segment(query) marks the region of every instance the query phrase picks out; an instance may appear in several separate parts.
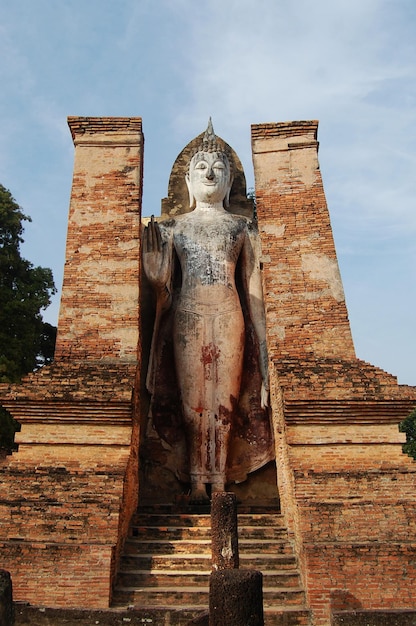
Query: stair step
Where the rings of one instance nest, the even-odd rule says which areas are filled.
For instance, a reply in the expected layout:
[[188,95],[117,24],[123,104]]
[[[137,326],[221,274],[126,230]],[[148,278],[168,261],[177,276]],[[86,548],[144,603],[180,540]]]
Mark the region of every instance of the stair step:
[[238,526],[257,526],[270,527],[268,526],[278,527],[286,529],[286,523],[283,515],[279,513],[267,514],[244,514],[238,515]]
[[293,554],[293,549],[290,543],[286,540],[270,539],[266,539],[263,541],[259,539],[247,539],[243,538],[238,541],[240,553],[244,551],[257,552],[264,554]]
[[155,513],[137,514],[136,512],[131,521],[132,526],[152,526],[156,527],[160,526],[175,527],[173,526],[188,527],[211,527],[211,515],[198,515],[176,514],[167,514],[163,515]]
[[[167,538],[171,541],[183,539],[188,539],[192,540],[195,538],[211,540],[211,530],[210,526],[158,526],[132,525],[130,532],[130,537],[136,539],[143,539],[162,540]],[[249,538],[250,539],[287,539],[287,533],[286,528],[269,526],[265,527],[255,525],[247,526],[238,526],[238,533],[239,539]]]
[[125,569],[151,569],[155,568],[168,569],[177,569],[182,566],[185,570],[201,569],[200,568],[211,570],[211,553],[200,554],[196,553],[191,555],[177,554],[166,555],[149,553],[150,554],[132,554],[128,555],[124,554],[121,560],[121,566]]
[[[175,506],[171,504],[164,504],[153,505],[140,505],[137,510],[137,514],[141,516],[149,514],[164,515],[172,515],[211,516],[211,505],[193,505]],[[282,516],[279,506],[266,504],[260,505],[241,504],[237,506],[237,513],[239,517],[242,515],[257,515],[261,514],[270,515],[278,515]]]
[[156,606],[176,606],[177,604],[195,607],[208,606],[208,600],[209,588],[207,585],[203,586],[193,586],[183,585],[179,588],[174,586],[148,587],[118,587],[116,592],[115,601],[124,605],[136,605],[145,606],[148,608]]
[[297,561],[293,551],[285,553],[272,553],[265,556],[263,552],[240,552],[239,555],[240,567],[244,567],[247,562],[248,567],[260,570],[279,569],[292,569],[297,567]]
[[265,539],[263,540],[274,539],[284,540],[288,541],[288,536],[286,528],[278,526],[277,527],[269,526],[264,527],[256,525],[248,525],[244,526],[238,526],[238,533],[239,539],[249,538],[258,539]]
[[194,538],[211,540],[211,528],[208,526],[132,526],[130,534],[130,537],[135,539],[156,540],[165,540],[174,541],[184,539],[193,540]]
[[179,570],[159,570],[150,572],[145,570],[128,570],[130,571],[120,570],[117,576],[117,586],[122,588],[133,587],[147,587],[172,586],[176,586],[180,589],[184,581],[189,585],[201,585],[205,586],[209,585],[210,570],[197,571]]
[[289,605],[284,607],[264,607],[264,622],[265,626],[310,626],[310,612],[304,605]]
[[[117,579],[117,586],[124,587],[150,587],[176,585],[180,588],[184,580],[190,585],[209,585],[209,581],[211,570],[161,569],[143,570],[125,569],[121,569],[118,574]],[[269,570],[263,573],[263,587],[299,587],[299,573],[295,570],[291,571],[285,570]]]
[[[182,526],[180,527],[191,526],[200,527],[211,526],[211,515],[196,515],[167,513],[165,514],[151,513],[142,514],[136,513],[131,520],[132,525],[145,526]],[[269,514],[260,513],[258,514],[238,514],[238,528],[248,525],[250,526],[277,527],[286,528],[283,515],[277,513]]]
[[[129,537],[126,541],[124,551],[126,555],[137,553],[168,554],[180,554],[207,553],[211,554],[211,540],[207,538],[203,539],[183,539],[171,541],[165,538],[164,540],[150,539],[145,538],[141,539]],[[292,553],[292,548],[289,542],[284,540],[268,539],[263,541],[260,539],[241,538],[239,541],[239,552],[245,551],[256,552],[260,552],[264,554],[288,554]]]
[[[191,511],[173,511],[171,507],[156,507],[145,512],[139,511],[132,521],[118,571],[113,602],[114,607],[130,607],[132,611],[146,606],[146,610],[172,614],[172,624],[182,623],[177,611],[189,614],[208,610],[211,563],[211,518],[208,509],[195,514]],[[274,512],[270,513],[264,510],[253,512],[248,509],[238,514],[238,531],[240,567],[260,570],[263,574],[263,595],[265,626],[274,626],[280,624],[287,626],[305,626],[309,624],[309,613],[305,606],[305,594],[301,586],[297,563],[282,514]]]
[[[174,586],[146,587],[118,587],[115,601],[126,605],[136,605],[145,606],[148,608],[156,606],[169,605],[180,603],[199,607],[208,605],[209,586],[186,586],[184,585],[179,588]],[[263,602],[265,608],[277,606],[296,605],[304,605],[304,592],[302,588],[298,587],[282,587],[278,588],[263,588]]]
[[[190,620],[206,615],[209,607],[202,605],[198,607],[178,604],[173,607],[115,607],[105,610],[70,610],[33,607],[16,602],[15,609],[18,624],[47,624],[55,626],[90,624],[100,624],[107,626],[118,624],[150,625],[159,626],[182,626],[189,624]],[[309,612],[302,606],[295,605],[286,607],[280,606],[264,609],[264,626],[309,626]]]
[[207,539],[179,540],[172,542],[165,539],[164,541],[158,540],[150,540],[146,539],[140,540],[133,538],[128,538],[125,543],[124,550],[124,554],[128,555],[133,554],[147,553],[160,555],[181,554],[193,555],[194,553],[199,554],[211,554],[211,541]]
[[[185,570],[192,571],[201,569],[211,570],[211,553],[199,554],[196,553],[191,555],[181,554],[160,555],[150,553],[148,554],[132,554],[123,556],[121,562],[121,567],[127,571],[130,569],[142,570],[161,569],[178,569],[183,567]],[[270,569],[289,570],[296,569],[296,559],[293,554],[272,554],[265,557],[258,553],[240,553],[240,566],[242,567],[258,569],[264,573]]]

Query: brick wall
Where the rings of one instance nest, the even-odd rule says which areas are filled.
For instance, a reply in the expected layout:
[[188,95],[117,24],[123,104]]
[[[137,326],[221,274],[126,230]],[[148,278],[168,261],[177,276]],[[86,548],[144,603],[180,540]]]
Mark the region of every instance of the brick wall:
[[[96,365],[90,367],[89,377],[85,368],[75,365],[64,367],[55,364],[40,373],[39,380],[32,374],[20,388],[12,387],[2,401],[23,427],[16,437],[20,450],[0,463],[0,542],[1,566],[12,573],[15,600],[37,605],[73,607],[105,608],[109,606],[117,559],[126,536],[131,515],[136,510],[138,495],[138,421],[131,398],[136,368],[135,363],[124,369],[113,366],[110,374],[105,367],[101,373]],[[68,384],[60,386],[60,379]]]
[[271,360],[271,396],[280,500],[297,553],[308,600],[315,625],[327,626],[334,610],[413,608],[416,571],[415,513],[416,509],[416,463],[402,453],[403,434],[398,432],[398,425],[416,403],[416,388],[398,386],[396,377],[355,358],[343,291],[317,157],[317,121],[253,125],[252,138],[259,228],[261,237],[269,355]]
[[52,365],[26,377],[21,385],[2,385],[0,391],[2,403],[22,426],[16,438],[20,450],[0,462],[0,566],[12,572],[14,600],[55,607],[108,608],[116,565],[138,497],[138,454],[140,389],[135,378],[140,375],[139,280],[143,140],[140,118],[68,118],[75,146],[75,163],[69,215],[65,266],[55,359]]
[[140,118],[84,118],[70,117],[68,121],[75,146],[74,170],[69,213],[66,255],[56,351],[56,359],[127,359],[136,360],[138,343],[140,231],[141,225],[141,191],[143,140]]
[[[364,367],[362,363],[344,363],[344,371],[353,371],[352,379],[338,377],[339,397],[335,397],[333,378],[340,370],[316,362],[312,377],[312,362],[303,363],[304,369],[286,371],[281,363],[276,363],[271,377],[273,420],[275,433],[279,491],[282,505],[299,559],[308,600],[314,616],[314,624],[325,626],[329,624],[331,610],[366,609],[410,609],[414,607],[414,588],[416,576],[416,463],[401,451],[404,435],[398,431],[398,424],[416,403],[416,389],[387,386],[388,375],[380,376],[380,385],[376,385],[377,369],[373,370],[373,384],[369,384],[369,366]],[[360,367],[362,372],[360,385],[359,380]]]
[[[356,359],[317,158],[317,121],[253,125],[253,157],[262,252],[268,345],[271,369],[271,401],[280,499],[297,553],[315,625],[329,625],[331,610],[353,609],[414,608],[415,540],[416,464],[401,453],[402,436],[396,427],[416,403],[416,388],[398,386],[394,376]],[[140,202],[143,140],[139,118],[69,118],[75,146],[74,180],[71,196],[65,269],[55,364],[27,377],[21,386],[0,386],[1,401],[21,424],[18,453],[0,462],[0,566],[12,572],[16,600],[52,606],[106,608],[110,600],[113,574],[138,494],[138,457],[140,381],[139,274]]]
[[317,121],[253,125],[252,130],[252,143],[258,218],[262,244],[264,277],[264,294],[269,323],[269,348],[272,358],[303,357],[310,355],[316,357],[355,358],[354,350],[326,201],[317,156]]

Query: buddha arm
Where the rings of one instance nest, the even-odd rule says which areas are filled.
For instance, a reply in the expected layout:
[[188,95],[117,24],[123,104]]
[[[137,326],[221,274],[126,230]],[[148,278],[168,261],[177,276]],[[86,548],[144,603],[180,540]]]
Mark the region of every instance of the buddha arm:
[[170,307],[172,296],[171,290],[172,276],[172,238],[171,233],[165,231],[163,238],[159,224],[151,216],[151,220],[144,230],[143,237],[143,251],[142,258],[144,271],[149,281],[155,290],[157,298],[157,307],[162,312]]
[[254,327],[259,343],[259,365],[262,378],[261,403],[264,409],[268,405],[269,385],[268,362],[265,315],[260,265],[260,255],[258,233],[252,233],[248,231],[246,234],[242,251],[243,258],[242,259],[243,282],[245,286],[250,317]]
[[146,386],[149,392],[153,394],[154,388],[154,381],[157,364],[156,352],[161,320],[163,313],[171,306],[172,300],[172,263],[173,247],[171,234],[167,234],[163,239],[159,226],[154,220],[152,215],[151,221],[145,229],[143,235],[143,246],[142,259],[144,271],[149,281],[152,285],[156,293],[156,309],[146,382]]

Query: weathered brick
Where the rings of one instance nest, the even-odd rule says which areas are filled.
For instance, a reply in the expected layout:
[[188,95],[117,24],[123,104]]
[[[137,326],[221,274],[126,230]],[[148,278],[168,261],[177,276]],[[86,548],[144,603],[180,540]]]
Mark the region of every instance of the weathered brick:
[[398,386],[396,377],[356,359],[317,156],[317,121],[257,125],[252,127],[252,139],[259,227],[262,243],[263,268],[269,353],[273,364],[271,376],[273,421],[275,433],[279,491],[282,506],[297,550],[308,601],[317,625],[328,626],[332,610],[349,609],[412,608],[416,573],[415,556],[416,464],[402,453],[403,435],[398,432],[398,425],[416,403],[416,388]]
[[138,421],[139,389],[135,382],[140,361],[139,310],[139,274],[143,141],[140,118],[70,118],[69,123],[75,146],[75,163],[69,215],[64,277],[55,360],[52,365],[26,377],[22,385],[2,385],[2,402],[22,426],[16,438],[20,450],[1,463],[0,497],[2,522],[0,532],[2,565],[10,570],[15,588],[15,599],[39,605],[105,608],[109,605],[116,562],[138,499]]
[[[331,611],[413,608],[415,579],[416,464],[401,452],[403,437],[396,427],[416,403],[416,388],[399,386],[395,377],[356,358],[317,156],[317,121],[253,125],[252,136],[258,218],[261,241],[271,388],[271,410],[281,504],[298,557],[306,595],[316,625],[328,626]],[[105,608],[109,605],[116,564],[138,496],[138,451],[141,386],[141,356],[139,278],[143,141],[140,118],[69,118],[69,123],[75,146],[75,164],[69,216],[64,279],[55,363],[15,385],[0,385],[1,401],[21,424],[18,453],[0,462],[0,541],[1,565],[12,573],[16,600],[53,606]]]

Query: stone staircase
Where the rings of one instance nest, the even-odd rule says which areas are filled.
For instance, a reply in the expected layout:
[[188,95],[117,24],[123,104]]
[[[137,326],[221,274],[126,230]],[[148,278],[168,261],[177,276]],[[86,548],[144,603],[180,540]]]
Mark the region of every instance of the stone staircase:
[[[136,612],[141,609],[149,612],[149,622],[156,626],[175,624],[186,624],[190,619],[207,610],[209,601],[209,578],[211,570],[211,520],[209,511],[189,507],[188,511],[182,513],[174,512],[172,508],[160,506],[156,509],[140,509],[132,521],[117,576],[112,607],[120,609],[128,607]],[[295,558],[281,514],[239,507],[238,518],[240,569],[257,569],[263,573],[263,593],[265,625],[308,625],[310,621],[309,612],[305,607],[305,599]]]

